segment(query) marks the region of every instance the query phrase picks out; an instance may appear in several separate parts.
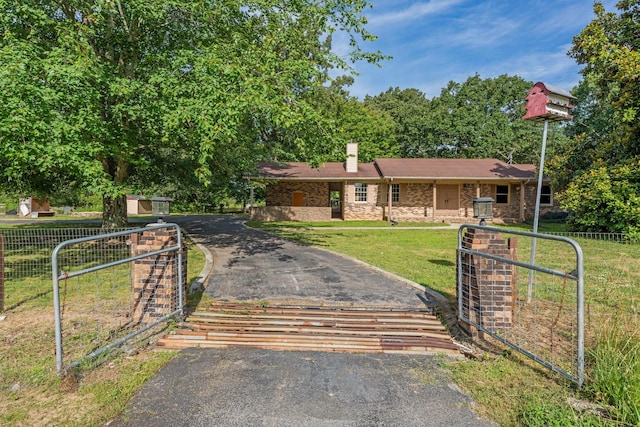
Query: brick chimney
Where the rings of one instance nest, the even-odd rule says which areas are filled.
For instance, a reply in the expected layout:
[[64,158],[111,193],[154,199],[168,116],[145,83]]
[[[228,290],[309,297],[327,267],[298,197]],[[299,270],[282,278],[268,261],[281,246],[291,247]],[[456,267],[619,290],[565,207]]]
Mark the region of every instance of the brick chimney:
[[351,142],[347,143],[346,160],[346,173],[357,173],[358,169],[358,144]]

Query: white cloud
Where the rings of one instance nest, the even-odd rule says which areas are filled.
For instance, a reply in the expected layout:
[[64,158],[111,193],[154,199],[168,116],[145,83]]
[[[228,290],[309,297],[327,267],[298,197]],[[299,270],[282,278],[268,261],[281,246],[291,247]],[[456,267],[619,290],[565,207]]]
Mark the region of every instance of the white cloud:
[[406,8],[393,10],[392,11],[378,14],[371,14],[368,19],[370,25],[375,26],[401,24],[405,24],[409,21],[413,21],[424,18],[425,16],[439,13],[453,8],[466,0],[433,0],[426,2],[421,2],[415,3]]
[[[579,71],[581,67],[566,53],[571,47],[572,40],[593,18],[592,2],[583,0],[558,0],[552,7],[544,0],[530,0],[519,2],[505,2],[501,0],[438,0],[420,2],[409,0],[373,0],[375,4],[372,12],[367,14],[373,24],[369,29],[380,38],[374,43],[363,46],[395,57],[392,61],[383,61],[381,69],[365,64],[357,64],[355,68],[362,72],[349,91],[355,96],[376,95],[391,87],[416,88],[426,93],[429,98],[439,95],[441,90],[450,81],[462,82],[477,73],[483,78],[492,78],[503,74],[516,75],[533,82],[543,81],[570,89],[578,83],[581,78]],[[604,0],[607,10],[614,11],[615,0]]]

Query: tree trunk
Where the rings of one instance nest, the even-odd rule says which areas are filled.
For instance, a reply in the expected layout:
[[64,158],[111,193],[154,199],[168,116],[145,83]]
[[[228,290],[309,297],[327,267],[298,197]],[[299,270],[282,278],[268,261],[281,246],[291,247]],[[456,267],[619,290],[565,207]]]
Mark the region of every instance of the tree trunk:
[[128,223],[126,199],[126,195],[123,195],[115,197],[103,196],[103,219],[102,228],[120,228],[127,227]]

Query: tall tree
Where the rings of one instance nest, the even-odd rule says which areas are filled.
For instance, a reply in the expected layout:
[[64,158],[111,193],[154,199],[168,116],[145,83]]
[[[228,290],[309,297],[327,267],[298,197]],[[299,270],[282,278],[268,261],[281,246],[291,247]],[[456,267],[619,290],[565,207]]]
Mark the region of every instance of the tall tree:
[[575,93],[578,97],[577,117],[581,120],[574,128],[576,141],[574,149],[564,153],[557,161],[557,166],[562,172],[559,176],[565,178],[560,182],[565,188],[559,199],[571,211],[570,222],[574,229],[597,231],[614,231],[631,233],[636,237],[640,236],[639,220],[640,216],[640,182],[638,174],[640,167],[640,62],[638,31],[640,27],[640,0],[624,0],[617,3],[618,12],[606,12],[603,3],[594,3],[595,18],[574,39],[570,54],[583,66],[584,81]]
[[[482,79],[477,73],[462,83],[450,82],[440,95],[432,100],[427,119],[428,148],[441,157],[474,158],[496,158],[515,163],[536,163],[540,150],[541,132],[539,126],[521,119],[524,114],[524,98],[533,84],[519,77],[503,75],[494,78]],[[553,144],[550,144],[550,149],[565,143],[565,138],[556,126],[552,126]]]
[[640,0],[622,0],[617,3],[618,13],[605,11],[604,5],[598,1],[594,5],[594,12],[596,16],[574,39],[570,55],[574,57],[578,63],[584,65],[582,72],[601,92],[601,102],[608,102],[613,108],[616,119],[621,126],[618,127],[617,143],[622,144],[625,155],[632,156],[640,155],[640,54],[638,50],[640,46]]
[[333,124],[335,128],[336,142],[341,143],[332,160],[339,161],[345,160],[345,152],[344,147],[347,142],[351,141],[359,143],[359,160],[363,162],[370,162],[379,157],[397,157],[398,151],[393,139],[395,123],[388,113],[370,107],[349,94],[348,88],[354,81],[351,76],[342,76],[336,79],[329,87],[322,87],[313,94],[314,103]]
[[0,97],[0,163],[2,183],[30,191],[50,192],[73,181],[104,198],[104,226],[122,225],[127,219],[124,198],[135,174],[147,180],[171,177],[176,168],[157,170],[158,158],[185,159],[180,167],[190,167],[202,182],[226,179],[229,174],[251,167],[256,158],[286,156],[293,153],[318,162],[333,152],[324,118],[309,101],[308,93],[326,82],[326,69],[337,67],[350,70],[349,64],[330,50],[331,33],[344,30],[352,38],[351,60],[379,61],[381,54],[362,52],[357,43],[373,38],[366,30],[362,10],[369,5],[365,0],[254,0],[250,1],[148,0],[0,0]]
[[[364,100],[364,105],[381,111],[392,117],[395,123],[394,135],[396,150],[392,153],[402,157],[428,157],[433,156],[434,152],[428,150],[426,142],[427,135],[426,122],[426,114],[430,105],[429,101],[423,93],[417,89],[400,89],[397,86],[375,96],[367,96]],[[390,155],[386,157],[395,157]]]

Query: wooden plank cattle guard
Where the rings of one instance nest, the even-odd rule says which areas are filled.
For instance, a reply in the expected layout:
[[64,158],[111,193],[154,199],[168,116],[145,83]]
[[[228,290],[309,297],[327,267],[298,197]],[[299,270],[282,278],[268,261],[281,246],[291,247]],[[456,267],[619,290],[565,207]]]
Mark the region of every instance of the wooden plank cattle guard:
[[257,348],[277,350],[291,350],[415,354],[426,354],[445,353],[451,355],[462,355],[442,324],[428,309],[370,309],[347,307],[273,306],[266,307],[244,303],[213,303],[208,309],[194,313],[185,320],[180,329],[159,340],[158,346],[173,349],[192,347],[233,348]]

